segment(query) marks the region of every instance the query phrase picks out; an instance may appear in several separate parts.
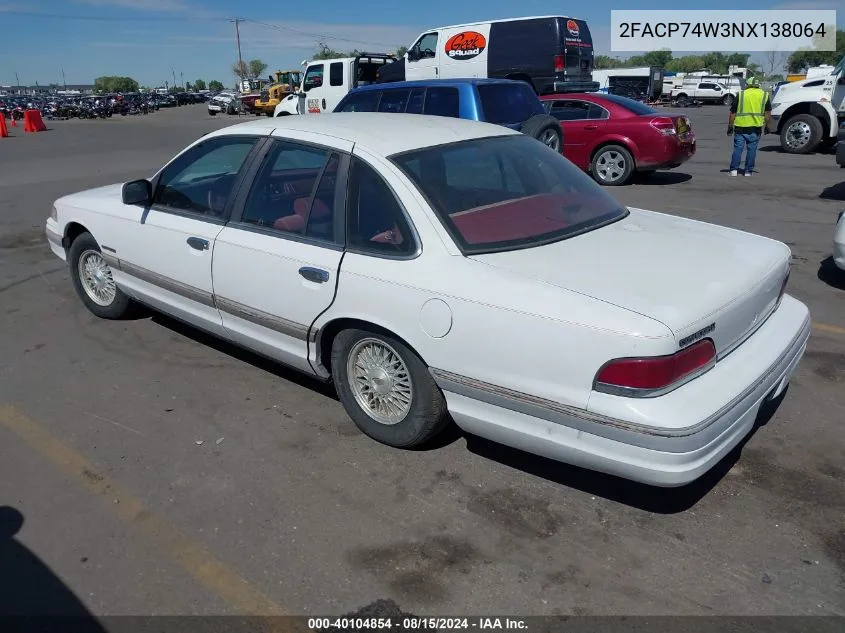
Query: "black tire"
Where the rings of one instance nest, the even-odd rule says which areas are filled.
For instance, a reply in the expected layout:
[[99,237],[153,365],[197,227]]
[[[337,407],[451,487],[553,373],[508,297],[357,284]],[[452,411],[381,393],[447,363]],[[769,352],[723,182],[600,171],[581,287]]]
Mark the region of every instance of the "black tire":
[[[334,384],[342,404],[350,417],[362,432],[381,443],[398,448],[412,448],[426,443],[444,429],[449,421],[445,399],[422,360],[402,342],[388,335],[357,329],[349,329],[340,332],[334,339],[331,352],[331,366]],[[386,424],[378,421],[358,402],[350,384],[348,365],[351,354],[357,354],[356,347],[367,342],[387,347],[397,355],[406,368],[411,387],[410,406],[402,419],[394,424]]]
[[732,94],[727,94],[722,98],[722,103],[727,106],[732,106],[734,98]]
[[558,152],[563,152],[564,142],[563,130],[559,120],[549,115],[534,115],[523,123],[520,130],[522,133],[532,137]]
[[[626,184],[631,178],[635,170],[634,160],[630,152],[623,145],[605,145],[598,149],[594,155],[590,167],[590,172],[595,181],[606,186],[618,186]],[[605,176],[601,175],[604,170]]]
[[218,113],[215,111],[214,111],[209,110],[208,113],[210,116],[214,116]]
[[[68,260],[72,282],[77,294],[88,310],[100,318],[116,320],[128,316],[134,307],[132,300],[119,289],[115,287],[114,296],[109,304],[102,305],[94,301],[85,289],[80,274],[80,259],[89,252],[101,253],[100,247],[90,233],[86,232],[79,235],[73,242],[68,252]],[[106,265],[108,271],[110,276],[110,268]]]
[[689,99],[686,94],[681,94],[676,98],[676,102],[679,107],[687,107],[689,104]]
[[822,139],[823,130],[821,122],[815,116],[808,114],[800,114],[791,117],[783,124],[780,134],[780,144],[784,152],[792,154],[807,154],[816,150]]

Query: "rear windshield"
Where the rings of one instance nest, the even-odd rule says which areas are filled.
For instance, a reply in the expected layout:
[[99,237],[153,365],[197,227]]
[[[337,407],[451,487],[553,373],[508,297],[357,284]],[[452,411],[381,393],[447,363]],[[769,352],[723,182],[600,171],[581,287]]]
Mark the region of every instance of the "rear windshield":
[[643,103],[627,97],[611,94],[607,94],[602,97],[608,101],[623,107],[638,115],[645,115],[659,113],[656,109]]
[[533,89],[523,82],[515,82],[511,84],[480,84],[476,86],[478,91],[486,122],[497,124],[504,124],[521,123],[538,114],[545,114],[542,104]]
[[391,159],[417,186],[465,254],[474,254],[531,247],[564,239],[592,230],[626,216],[629,212],[590,178],[559,153],[530,137],[523,135],[509,135],[458,142],[395,155]]

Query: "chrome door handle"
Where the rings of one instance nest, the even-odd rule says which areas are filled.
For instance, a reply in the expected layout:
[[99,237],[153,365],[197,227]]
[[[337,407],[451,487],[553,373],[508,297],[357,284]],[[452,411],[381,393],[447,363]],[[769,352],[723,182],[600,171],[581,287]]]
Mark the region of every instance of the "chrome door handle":
[[324,270],[311,267],[301,267],[298,272],[301,276],[307,280],[316,283],[326,283],[329,279],[329,272]]
[[192,248],[200,251],[204,250],[208,250],[209,246],[209,241],[202,238],[196,237],[189,237],[187,240],[188,245]]
[[594,130],[598,128],[598,126],[596,125],[586,125],[584,129],[589,130]]

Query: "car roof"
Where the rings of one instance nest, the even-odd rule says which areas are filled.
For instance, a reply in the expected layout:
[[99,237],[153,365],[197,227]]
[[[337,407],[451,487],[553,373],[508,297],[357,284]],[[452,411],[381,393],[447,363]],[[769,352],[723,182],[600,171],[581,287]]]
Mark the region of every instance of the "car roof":
[[559,18],[562,19],[571,19],[580,21],[584,21],[583,19],[571,16],[555,15],[540,15],[536,16],[529,16],[499,19],[478,21],[467,23],[444,26],[436,27],[427,32],[444,29],[451,29],[463,27],[484,25],[490,23],[510,22],[543,19]]
[[398,153],[470,139],[521,134],[503,126],[457,118],[427,115],[359,112],[295,115],[241,123],[213,132],[209,136],[232,134],[251,134],[268,135],[274,130],[277,135],[283,136],[286,130],[308,134],[317,134],[335,138],[364,147],[378,155],[387,156]]
[[428,87],[451,87],[494,84],[518,84],[523,82],[509,79],[487,78],[456,78],[454,79],[429,79],[379,83],[371,84],[360,86],[350,91],[356,93],[369,90],[382,90],[399,88]]

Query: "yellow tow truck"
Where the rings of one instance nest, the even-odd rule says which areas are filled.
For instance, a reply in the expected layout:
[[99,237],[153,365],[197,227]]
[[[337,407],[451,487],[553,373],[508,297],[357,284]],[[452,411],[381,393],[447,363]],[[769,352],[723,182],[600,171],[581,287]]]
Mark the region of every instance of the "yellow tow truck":
[[272,83],[264,87],[259,97],[253,104],[253,109],[256,114],[263,114],[272,117],[275,109],[282,99],[291,93],[297,90],[301,82],[302,74],[300,70],[280,70],[269,76]]

